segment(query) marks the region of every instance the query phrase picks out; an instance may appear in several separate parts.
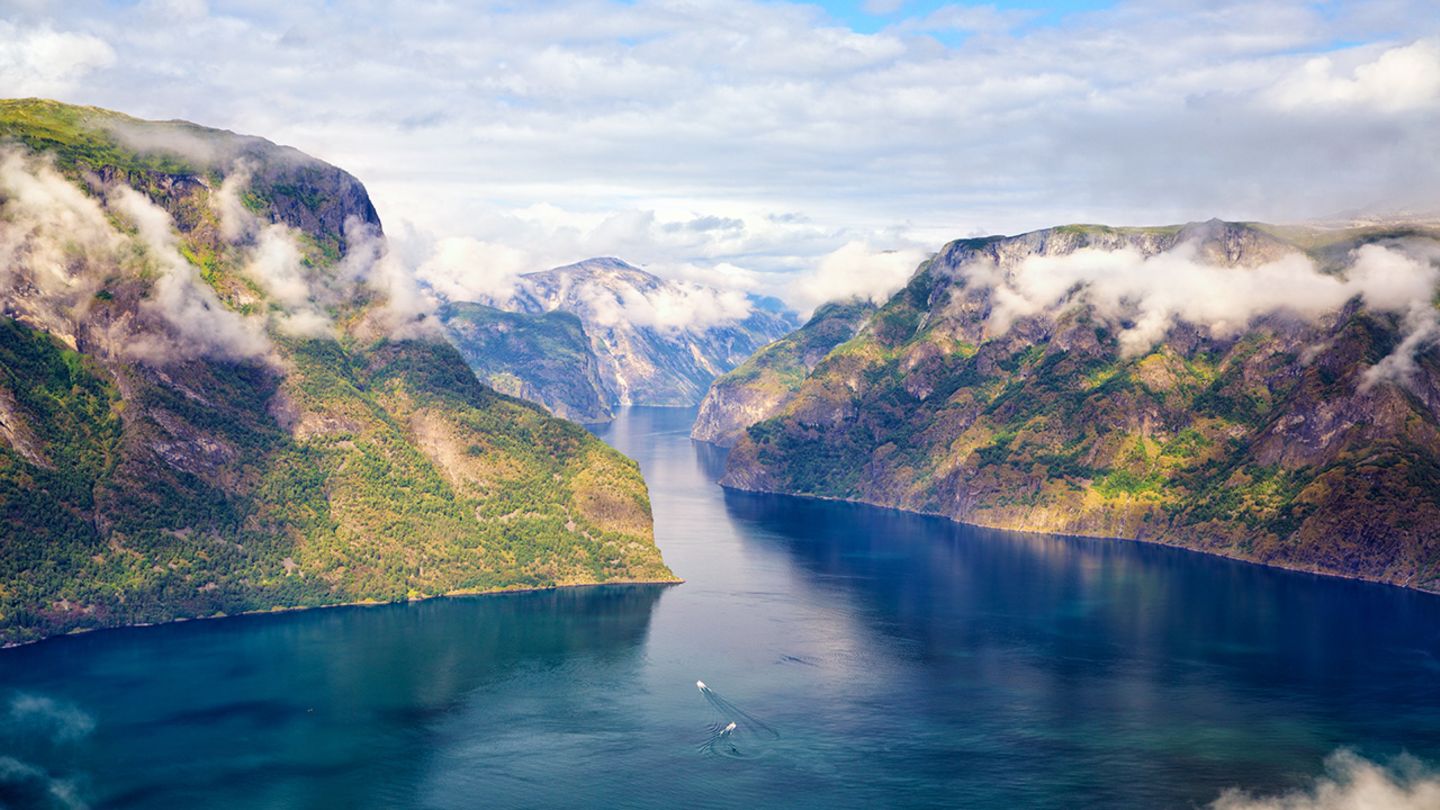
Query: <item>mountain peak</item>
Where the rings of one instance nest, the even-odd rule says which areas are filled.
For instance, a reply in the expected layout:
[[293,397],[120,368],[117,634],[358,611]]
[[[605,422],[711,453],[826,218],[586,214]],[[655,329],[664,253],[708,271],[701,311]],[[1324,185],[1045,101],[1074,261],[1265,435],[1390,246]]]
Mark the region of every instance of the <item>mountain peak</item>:
[[[530,319],[490,317],[484,327],[455,323],[450,336],[481,374],[512,391],[541,402],[554,411],[570,415],[597,414],[596,393],[548,383],[562,376],[593,381],[603,404],[681,406],[697,404],[713,378],[734,368],[756,350],[796,327],[795,316],[778,300],[717,289],[700,284],[663,278],[608,255],[522,275],[512,295],[497,305]],[[536,316],[565,311],[579,318],[591,352],[565,350],[571,361],[568,372],[552,360],[561,343],[552,325],[535,321]],[[508,332],[496,325],[503,320]]]
[[569,264],[556,267],[546,271],[540,271],[526,275],[535,275],[539,273],[576,274],[593,273],[603,271],[614,271],[635,273],[654,278],[653,274],[615,257],[593,257]]

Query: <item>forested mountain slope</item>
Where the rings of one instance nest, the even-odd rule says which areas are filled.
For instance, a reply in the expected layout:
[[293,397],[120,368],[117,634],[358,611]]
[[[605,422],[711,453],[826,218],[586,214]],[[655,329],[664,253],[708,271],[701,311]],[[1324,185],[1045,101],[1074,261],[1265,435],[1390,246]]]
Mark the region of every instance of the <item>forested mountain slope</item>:
[[821,359],[775,416],[750,426],[729,457],[724,483],[730,487],[859,500],[1003,528],[1145,539],[1283,566],[1440,590],[1440,318],[1436,296],[1440,247],[1429,229],[1411,225],[1345,229],[1285,228],[1216,222],[1144,230],[1071,225],[1022,235],[955,241],[934,257],[850,339]]
[[481,385],[442,335],[404,268],[390,255],[364,186],[341,170],[270,142],[178,122],[147,122],[101,110],[34,100],[0,101],[0,630],[0,642],[23,641],[70,630],[256,610],[574,583],[673,579],[653,543],[648,497],[637,467],[585,431]]

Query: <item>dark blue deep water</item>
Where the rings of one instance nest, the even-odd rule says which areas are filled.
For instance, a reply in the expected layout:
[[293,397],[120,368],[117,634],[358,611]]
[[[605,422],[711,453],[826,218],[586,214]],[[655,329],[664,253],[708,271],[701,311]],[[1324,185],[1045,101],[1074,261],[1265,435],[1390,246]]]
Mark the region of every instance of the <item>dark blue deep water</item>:
[[1203,807],[1231,785],[1271,793],[1310,786],[1341,747],[1388,767],[1404,755],[1440,763],[1440,598],[1404,590],[1291,573],[1135,543],[999,533],[864,507],[725,493],[714,483],[724,459],[687,438],[692,411],[634,408],[600,434],[642,464],[651,488],[659,543],[684,586],[588,589],[253,617],[96,633],[0,652],[0,804],[117,807],[698,807],[702,806]]

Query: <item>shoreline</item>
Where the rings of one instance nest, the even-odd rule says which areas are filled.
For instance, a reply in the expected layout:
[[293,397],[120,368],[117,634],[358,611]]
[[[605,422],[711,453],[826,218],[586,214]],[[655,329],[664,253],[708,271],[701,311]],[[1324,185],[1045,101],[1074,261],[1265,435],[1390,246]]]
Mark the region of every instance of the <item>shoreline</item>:
[[0,643],[0,652],[52,641],[107,631],[156,627],[202,621],[219,621],[232,618],[259,617],[341,608],[371,608],[414,604],[436,600],[510,595],[617,586],[672,586],[684,584],[686,580],[678,578],[665,580],[618,580],[603,582],[520,587],[483,590],[462,590],[433,595],[390,601],[359,601],[307,606],[283,606],[216,615],[193,617],[179,617],[161,621],[120,624],[78,629],[25,641]]
[[944,513],[910,509],[866,500],[814,494],[805,494],[746,488],[717,483],[725,491],[755,495],[764,495],[849,504],[891,511],[909,515],[941,519],[956,524],[975,528],[1019,534],[1135,543],[1164,547],[1236,562],[1295,573],[1302,573],[1322,577],[1381,585],[1432,596],[1440,596],[1440,587],[1432,589],[1356,574],[1348,574],[1274,562],[1262,561],[1174,543],[1137,537],[1121,537],[1110,535],[1019,529],[958,519]]

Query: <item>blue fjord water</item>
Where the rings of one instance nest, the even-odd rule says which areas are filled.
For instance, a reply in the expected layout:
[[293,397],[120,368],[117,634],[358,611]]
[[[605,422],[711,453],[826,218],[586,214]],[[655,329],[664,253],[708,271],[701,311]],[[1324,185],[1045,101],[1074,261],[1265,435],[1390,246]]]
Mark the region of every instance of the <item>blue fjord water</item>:
[[1189,807],[1207,804],[1230,785],[1275,792],[1312,783],[1328,754],[1344,746],[1381,763],[1403,754],[1440,762],[1440,598],[1404,590],[1275,570],[1139,543],[1000,533],[860,506],[723,492],[715,483],[724,457],[686,438],[693,410],[630,409],[599,435],[641,462],[651,488],[659,544],[685,585],[595,588],[240,618],[101,632],[0,652],[0,806],[72,802],[115,808],[764,806]]

